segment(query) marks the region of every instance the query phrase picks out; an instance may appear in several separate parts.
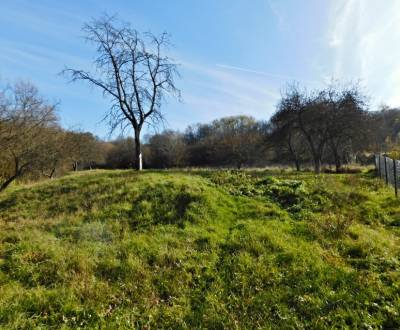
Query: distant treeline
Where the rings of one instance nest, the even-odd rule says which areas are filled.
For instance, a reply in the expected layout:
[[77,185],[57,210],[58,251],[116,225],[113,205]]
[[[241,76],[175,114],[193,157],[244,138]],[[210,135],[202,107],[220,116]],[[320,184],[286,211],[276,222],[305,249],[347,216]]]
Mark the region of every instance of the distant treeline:
[[332,85],[323,90],[308,92],[295,85],[290,85],[283,94],[275,113],[268,121],[258,121],[251,117],[245,116],[228,117],[216,120],[208,124],[198,124],[187,128],[184,132],[168,131],[151,136],[144,148],[147,167],[160,168],[191,166],[234,167],[239,169],[244,166],[288,165],[300,170],[306,166],[312,166],[315,172],[321,172],[321,165],[333,166],[337,172],[342,171],[342,165],[351,163],[372,164],[373,160],[372,153],[396,150],[399,144],[400,132],[400,109],[393,109],[383,106],[377,111],[369,111],[366,97],[361,93],[358,84],[351,84],[346,86]]
[[[299,170],[306,166],[313,166],[316,172],[320,171],[322,165],[334,165],[339,172],[343,164],[355,162],[367,163],[372,159],[369,155],[375,152],[395,149],[399,142],[400,124],[400,110],[383,107],[378,111],[368,111],[367,102],[356,85],[344,87],[330,87],[324,90],[307,92],[292,84],[284,93],[274,115],[269,120],[258,121],[248,116],[235,116],[218,119],[210,123],[190,126],[183,132],[169,130],[147,137],[143,146],[143,159],[145,168],[202,167],[232,167],[236,168],[272,165],[291,165]],[[17,178],[34,179],[59,176],[68,171],[95,168],[122,169],[135,167],[135,144],[133,138],[120,138],[113,141],[102,141],[90,133],[66,130],[61,127],[56,115],[57,105],[49,102],[41,96],[34,85],[22,82],[6,88],[0,92],[0,190],[4,189]]]

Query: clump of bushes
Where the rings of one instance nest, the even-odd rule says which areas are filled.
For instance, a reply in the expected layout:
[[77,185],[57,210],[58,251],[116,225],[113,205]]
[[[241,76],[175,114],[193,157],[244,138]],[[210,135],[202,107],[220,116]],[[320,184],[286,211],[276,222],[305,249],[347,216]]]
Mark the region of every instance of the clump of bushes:
[[222,187],[232,195],[237,196],[245,196],[252,197],[261,196],[263,193],[262,187],[258,187],[256,184],[256,178],[243,171],[230,170],[226,171],[218,171],[212,174],[210,178],[212,182],[217,185]]
[[295,180],[279,180],[273,177],[269,177],[259,182],[259,185],[264,185],[264,195],[273,201],[277,202],[280,206],[292,213],[300,212],[303,208],[307,206],[309,199],[309,193],[307,190],[303,181]]
[[327,238],[334,239],[339,239],[343,237],[348,231],[349,227],[353,224],[355,219],[353,214],[343,214],[335,212],[330,212],[326,214],[319,214],[318,217],[314,217],[309,221],[308,226],[313,234],[322,241]]
[[211,177],[211,181],[221,186],[232,195],[237,196],[257,197],[266,198],[271,201],[278,204],[281,207],[291,213],[296,214],[300,212],[305,208],[309,207],[309,193],[303,180],[280,179],[270,176],[262,178],[248,174],[242,171],[220,171],[215,173]]

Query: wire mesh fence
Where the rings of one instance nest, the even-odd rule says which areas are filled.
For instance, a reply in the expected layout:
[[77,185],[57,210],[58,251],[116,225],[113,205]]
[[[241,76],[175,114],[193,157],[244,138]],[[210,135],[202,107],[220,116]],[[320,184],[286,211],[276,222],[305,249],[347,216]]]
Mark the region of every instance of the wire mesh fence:
[[385,181],[387,185],[391,185],[394,187],[396,198],[398,195],[398,190],[400,187],[400,161],[391,158],[384,155],[380,154],[375,156],[375,163],[377,174],[381,179]]

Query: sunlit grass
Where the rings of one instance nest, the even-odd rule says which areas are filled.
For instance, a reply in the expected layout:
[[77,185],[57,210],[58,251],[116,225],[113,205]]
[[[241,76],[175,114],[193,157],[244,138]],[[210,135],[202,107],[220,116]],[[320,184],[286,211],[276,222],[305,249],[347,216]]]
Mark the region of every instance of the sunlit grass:
[[132,171],[95,171],[75,174],[59,179],[31,185],[14,187],[0,197],[0,324],[4,329],[59,328],[205,328],[209,329],[276,328],[355,328],[400,328],[400,264],[399,218],[400,202],[395,199],[391,190],[369,174],[319,175],[281,171],[199,171],[151,171],[138,174]]

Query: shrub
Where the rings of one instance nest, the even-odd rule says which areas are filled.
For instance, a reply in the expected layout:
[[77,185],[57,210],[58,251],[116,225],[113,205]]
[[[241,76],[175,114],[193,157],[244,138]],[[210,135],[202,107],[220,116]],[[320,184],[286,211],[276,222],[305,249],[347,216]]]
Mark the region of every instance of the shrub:
[[326,214],[320,214],[312,219],[309,223],[309,227],[312,233],[317,237],[323,240],[324,238],[338,239],[342,238],[348,231],[349,227],[351,226],[354,221],[354,214],[343,214],[330,212]]
[[263,183],[268,182],[265,187],[264,194],[274,201],[280,204],[284,208],[292,212],[299,212],[304,205],[308,200],[308,192],[305,187],[304,182],[296,180],[274,180],[268,179]]

